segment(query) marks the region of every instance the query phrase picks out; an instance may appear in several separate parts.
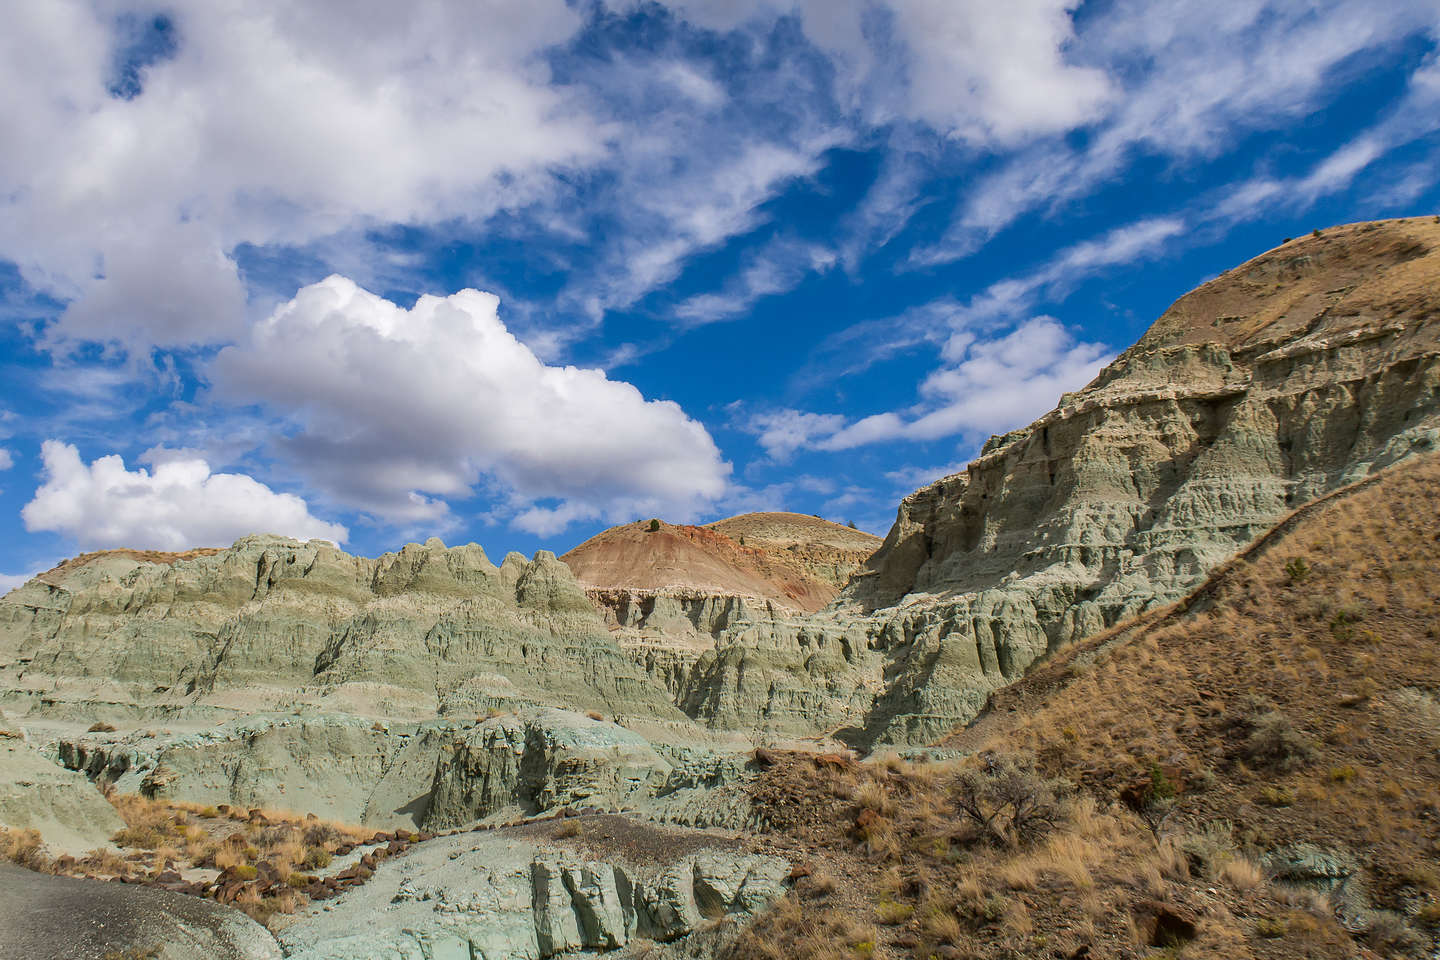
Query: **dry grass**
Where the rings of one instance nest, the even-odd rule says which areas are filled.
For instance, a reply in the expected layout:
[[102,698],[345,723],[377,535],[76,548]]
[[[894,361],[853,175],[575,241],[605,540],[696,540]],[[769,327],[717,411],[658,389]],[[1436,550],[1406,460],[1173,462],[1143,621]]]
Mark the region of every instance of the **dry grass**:
[[[784,911],[759,922],[748,944],[765,943],[764,951],[734,956],[852,956],[847,945],[826,954],[803,942],[839,914],[879,919],[875,957],[1066,956],[1085,948],[1091,956],[1146,957],[1160,947],[1134,912],[1147,901],[1190,918],[1194,937],[1178,956],[1353,958],[1357,937],[1382,956],[1406,956],[1410,937],[1440,916],[1440,877],[1413,868],[1440,857],[1440,700],[1440,593],[1433,574],[1440,566],[1440,457],[1396,467],[1379,481],[1308,510],[1284,530],[1221,571],[1192,598],[1064,653],[992,699],[986,718],[943,744],[974,752],[1031,753],[1043,775],[1074,778],[1080,794],[1048,836],[1011,844],[979,844],[957,805],[957,786],[976,764],[833,764],[782,754],[763,775],[755,796],[774,834],[830,858],[830,872],[849,878],[824,897],[806,897],[807,917]],[[1302,841],[1341,851],[1359,862],[1372,905],[1389,910],[1370,929],[1353,935],[1338,925],[1324,896],[1270,882],[1260,863],[1268,850]],[[1157,767],[1176,792],[1170,818],[1147,824],[1145,816]]]
[[[224,878],[248,884],[239,890],[235,905],[262,922],[279,913],[289,912],[309,900],[302,891],[317,879],[313,872],[329,866],[335,851],[373,838],[374,831],[273,810],[252,810],[172,802],[142,796],[109,794],[108,798],[126,824],[112,839],[127,851],[123,856],[111,850],[93,850],[80,858],[46,856],[36,832],[11,832],[0,828],[0,856],[33,869],[56,873],[126,879],[131,882],[173,882],[175,872],[196,869],[220,872]],[[395,834],[413,841],[418,835],[401,832]],[[219,895],[223,890],[218,886],[209,889],[209,895]],[[182,887],[185,892],[200,893],[200,887]]]

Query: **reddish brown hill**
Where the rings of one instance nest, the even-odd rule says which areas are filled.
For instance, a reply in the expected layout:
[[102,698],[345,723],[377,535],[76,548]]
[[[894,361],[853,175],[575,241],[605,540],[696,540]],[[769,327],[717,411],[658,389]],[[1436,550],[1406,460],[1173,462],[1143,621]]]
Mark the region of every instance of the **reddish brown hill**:
[[652,533],[649,520],[609,528],[561,557],[587,588],[605,590],[676,591],[733,595],[774,600],[807,612],[817,610],[829,602],[848,576],[880,544],[878,537],[812,517],[786,513],[746,514],[704,526],[662,524]]

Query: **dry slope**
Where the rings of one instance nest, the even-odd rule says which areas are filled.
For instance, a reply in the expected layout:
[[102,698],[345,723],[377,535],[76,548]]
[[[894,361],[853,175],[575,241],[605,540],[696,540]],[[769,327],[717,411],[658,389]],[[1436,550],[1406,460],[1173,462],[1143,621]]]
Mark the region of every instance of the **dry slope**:
[[[993,698],[985,716],[946,742],[971,754],[966,761],[913,765],[780,755],[756,787],[756,802],[770,813],[774,840],[809,850],[811,871],[787,906],[757,928],[735,957],[832,957],[848,946],[877,957],[1154,957],[1198,957],[1319,958],[1432,956],[1440,939],[1440,684],[1440,457],[1401,465],[1306,509],[1180,602],[1077,645]],[[1025,837],[989,843],[960,807],[966,780],[1016,754],[1037,759],[1026,789],[1060,776],[1074,785],[1067,811]]]

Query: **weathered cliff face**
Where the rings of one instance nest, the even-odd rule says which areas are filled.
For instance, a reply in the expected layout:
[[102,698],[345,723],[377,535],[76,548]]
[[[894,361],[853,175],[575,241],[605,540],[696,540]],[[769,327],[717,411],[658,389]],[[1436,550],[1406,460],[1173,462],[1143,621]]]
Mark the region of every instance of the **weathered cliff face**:
[[[452,823],[586,802],[694,824],[724,822],[700,793],[744,778],[744,752],[755,741],[832,737],[857,746],[927,743],[977,715],[992,692],[1059,647],[1183,594],[1212,568],[1310,498],[1437,444],[1440,424],[1440,226],[1426,221],[1346,227],[1269,252],[1180,299],[1138,344],[1035,424],[991,440],[968,469],[908,496],[884,544],[830,606],[814,614],[793,599],[835,589],[819,575],[860,536],[838,525],[751,515],[704,528],[617,527],[568,555],[587,573],[579,578],[549,553],[492,564],[478,547],[424,543],[369,561],[325,545],[252,536],[219,553],[171,557],[111,553],[66,564],[0,600],[0,703],[71,769],[188,799],[281,805],[368,823]],[[94,719],[123,725],[117,734],[79,732]]]
[[[660,523],[653,532],[648,521],[611,528],[563,555],[622,648],[679,704],[690,696],[694,668],[702,656],[715,650],[717,639],[740,624],[777,620],[819,610],[830,601],[881,543],[873,535],[812,516],[767,511],[740,515],[699,527]],[[748,729],[754,726],[749,717],[727,726]]]
[[61,719],[76,715],[69,705],[82,704],[84,717],[125,720],[171,716],[181,711],[193,719],[311,706],[376,717],[422,720],[440,713],[544,705],[676,721],[685,719],[616,646],[579,585],[552,553],[540,552],[531,562],[512,554],[497,568],[476,545],[447,548],[436,539],[372,560],[348,555],[325,543],[249,536],[222,553],[168,563],[143,562],[121,552],[53,571],[0,599],[0,668],[13,709]]
[[[697,727],[620,647],[566,566],[544,551],[529,561],[513,553],[497,568],[476,545],[448,548],[436,540],[372,560],[348,555],[325,543],[250,536],[224,551],[180,557],[103,553],[67,564],[0,599],[0,698],[51,757],[99,782],[198,802],[280,806],[375,826],[416,825],[426,816],[441,760],[450,756],[452,740],[491,716],[545,715],[561,729],[530,733],[544,743],[562,742],[585,712],[623,719],[644,734],[619,731],[641,743],[689,744],[726,753],[748,748]],[[506,807],[536,812],[566,801],[545,794],[532,803],[528,781],[511,780]],[[563,749],[527,760],[527,775],[565,781]],[[115,732],[85,730],[95,720],[120,725]]]
[[1211,568],[1310,498],[1436,444],[1440,437],[1440,224],[1413,221],[1357,225],[1286,245],[1223,275],[1178,301],[1143,338],[1083,390],[1063,397],[1057,409],[1029,426],[990,441],[966,471],[939,481],[906,498],[883,545],[830,609],[811,619],[774,617],[730,627],[680,683],[682,708],[714,724],[791,732],[821,726],[858,743],[927,741],[975,715],[990,690],[1014,679],[1046,652],[1183,594]]
[[[584,819],[582,829],[619,835],[622,842],[584,851],[540,835],[471,834],[433,840],[404,857],[383,862],[371,880],[301,917],[279,934],[287,956],[308,960],[376,960],[398,958],[482,957],[491,960],[531,960],[566,955],[595,956],[634,943],[648,956],[714,956],[714,948],[786,891],[791,864],[777,857],[752,854],[721,838],[649,828],[613,818]],[[661,858],[641,863],[623,852],[624,840],[639,834],[650,845],[669,849]],[[674,944],[674,954],[659,945]]]

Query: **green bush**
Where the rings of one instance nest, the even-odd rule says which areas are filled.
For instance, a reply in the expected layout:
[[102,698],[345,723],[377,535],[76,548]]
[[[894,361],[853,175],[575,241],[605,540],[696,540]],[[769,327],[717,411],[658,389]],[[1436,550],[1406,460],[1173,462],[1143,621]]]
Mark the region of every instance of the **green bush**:
[[652,533],[660,531],[660,520],[653,518],[649,521],[648,531]]

